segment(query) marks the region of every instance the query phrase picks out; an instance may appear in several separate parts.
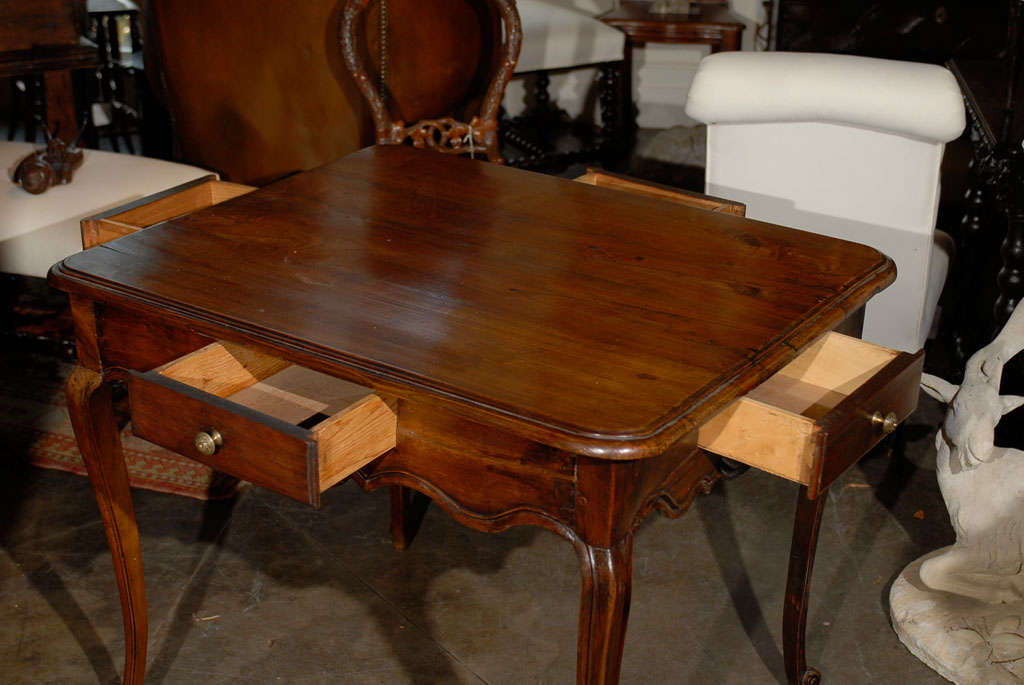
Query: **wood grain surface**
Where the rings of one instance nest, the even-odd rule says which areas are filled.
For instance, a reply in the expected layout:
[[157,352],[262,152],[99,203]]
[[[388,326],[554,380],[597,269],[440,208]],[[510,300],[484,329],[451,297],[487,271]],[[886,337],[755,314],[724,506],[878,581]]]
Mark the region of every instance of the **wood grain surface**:
[[181,317],[197,332],[262,345],[284,358],[406,397],[425,396],[550,445],[602,458],[633,458],[657,454],[772,373],[894,279],[893,262],[871,248],[818,235],[527,172],[398,146],[378,146],[212,207],[68,258],[51,272],[56,286],[106,302]]

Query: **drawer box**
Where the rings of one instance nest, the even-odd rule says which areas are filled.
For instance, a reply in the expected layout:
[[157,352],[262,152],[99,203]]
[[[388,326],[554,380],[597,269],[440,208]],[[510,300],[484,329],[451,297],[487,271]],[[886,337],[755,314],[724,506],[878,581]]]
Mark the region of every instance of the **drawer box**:
[[131,374],[130,392],[133,432],[141,438],[278,493],[319,506],[322,492],[395,446],[396,418],[393,408],[367,388],[306,369],[239,345],[219,341],[149,372]]
[[924,353],[907,354],[832,332],[817,341],[786,367],[705,423],[698,431],[698,445],[708,451],[807,485],[812,499],[825,491],[831,483],[916,408]]
[[214,205],[255,190],[255,187],[217,180],[216,176],[210,175],[140,199],[83,220],[81,226],[83,249],[87,249],[162,222]]

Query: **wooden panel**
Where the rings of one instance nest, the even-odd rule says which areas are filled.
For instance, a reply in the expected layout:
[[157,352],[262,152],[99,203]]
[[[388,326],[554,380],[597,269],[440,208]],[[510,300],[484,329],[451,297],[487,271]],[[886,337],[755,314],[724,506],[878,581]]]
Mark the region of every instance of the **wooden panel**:
[[924,358],[922,350],[913,355],[901,354],[822,420],[821,429],[824,436],[823,456],[815,466],[809,490],[809,497],[816,497],[885,436],[879,427],[871,423],[872,415],[876,412],[883,417],[891,412],[902,422],[917,406]]
[[746,208],[745,204],[725,199],[688,191],[642,180],[589,167],[586,173],[573,180],[600,187],[624,191],[646,196],[655,197],[709,211],[722,212],[739,216],[745,216]]
[[255,190],[255,187],[236,184],[224,184],[229,187],[218,190],[216,194],[222,200],[215,200],[213,188],[225,182],[211,180],[199,185],[184,189],[180,192],[167,195],[110,217],[114,221],[124,224],[137,226],[141,228],[153,225],[204,208],[221,201]]
[[219,397],[229,397],[259,381],[288,367],[289,363],[277,358],[260,353],[247,347],[225,342],[216,342],[162,367],[157,371],[162,375]]
[[83,248],[87,249],[145,228],[245,194],[252,191],[255,187],[215,180],[212,176],[186,183],[83,220],[81,224]]
[[814,460],[819,447],[817,425],[810,419],[745,397],[734,402],[699,429],[698,444],[704,449],[788,479],[806,484],[810,482]]
[[146,62],[148,80],[171,115],[177,152],[184,161],[219,172],[225,179],[256,185],[331,161],[372,142],[372,128],[363,100],[343,63],[337,36],[342,3],[337,0],[309,0],[302,2],[239,2],[235,0],[147,0],[145,4]]
[[408,477],[434,499],[440,501],[462,521],[468,516],[487,529],[502,529],[502,521],[524,509],[542,512],[552,519],[567,524],[573,521],[572,511],[575,476],[574,460],[572,456],[497,429],[461,418],[436,407],[400,401],[397,448],[362,469],[360,479],[371,484],[376,480]]
[[895,358],[900,352],[856,338],[836,333],[829,333],[806,349],[795,359],[779,371],[774,378],[780,381],[795,380],[835,391],[847,395]]
[[34,46],[65,45],[78,45],[79,36],[85,34],[86,0],[7,0],[0,3],[0,50],[8,51],[29,49]]
[[[708,451],[725,456],[811,487],[812,496],[822,488],[820,474],[826,472],[828,482],[866,453],[882,436],[880,428],[871,424],[872,412],[880,411],[883,416],[893,410],[901,421],[916,405],[916,379],[906,369],[913,367],[918,356],[907,355],[863,341],[830,332],[776,374],[701,427],[698,434],[698,444]],[[891,393],[901,401],[881,401]],[[839,432],[845,437],[837,443]]]
[[318,448],[320,490],[325,490],[396,446],[397,420],[394,410],[378,396],[371,394],[316,426],[312,432]]
[[[310,489],[310,446],[307,431],[155,374],[132,374],[130,393],[133,433],[144,439],[222,471],[257,484],[270,490],[317,506],[319,502],[319,488]],[[193,443],[197,433],[215,428],[223,435],[224,444],[215,454],[208,456],[200,454]]]
[[[201,399],[205,396],[212,407],[237,408],[243,418],[273,427],[302,425],[319,416],[324,417],[310,429],[288,431],[311,445],[309,470],[305,475],[310,491],[318,494],[396,445],[396,417],[391,407],[367,388],[303,368],[243,346],[221,341],[207,346],[161,367],[154,372],[207,394],[194,396]],[[282,457],[270,450],[247,444],[235,448],[236,456],[243,456],[254,471]],[[152,395],[143,387],[144,402]],[[223,398],[228,402],[218,403],[215,398]]]
[[100,315],[98,323],[103,367],[115,367],[143,371],[149,370],[210,344],[212,340],[182,325],[174,325],[137,310],[129,311],[123,308],[99,305]]

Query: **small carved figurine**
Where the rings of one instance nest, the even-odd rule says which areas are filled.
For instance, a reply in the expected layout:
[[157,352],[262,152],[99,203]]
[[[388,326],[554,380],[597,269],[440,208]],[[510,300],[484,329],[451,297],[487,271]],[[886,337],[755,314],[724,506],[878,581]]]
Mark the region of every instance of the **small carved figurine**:
[[83,163],[83,151],[77,147],[78,136],[69,145],[48,130],[44,128],[47,138],[47,147],[36,150],[23,159],[15,169],[12,180],[20,185],[30,194],[40,194],[53,185],[70,183],[74,172]]

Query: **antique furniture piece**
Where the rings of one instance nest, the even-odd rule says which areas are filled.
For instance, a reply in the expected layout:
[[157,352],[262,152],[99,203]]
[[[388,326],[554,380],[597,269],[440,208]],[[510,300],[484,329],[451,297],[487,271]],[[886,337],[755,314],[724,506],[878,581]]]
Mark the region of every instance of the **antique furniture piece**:
[[100,63],[95,46],[80,44],[80,37],[86,33],[85,0],[34,0],[30,2],[7,2],[0,4],[0,77],[41,76],[44,84],[44,96],[47,128],[66,142],[78,137],[78,128],[71,74],[73,70],[91,67]]
[[[341,4],[338,0],[309,0],[305,2],[240,3],[235,0],[147,0],[143,3],[146,76],[152,93],[165,109],[172,130],[162,131],[157,124],[166,117],[149,115],[155,108],[145,110],[143,148],[157,156],[166,155],[219,173],[224,179],[258,186],[293,172],[318,166],[355,150],[373,140],[370,123],[362,97],[345,68],[336,38]],[[436,85],[426,81],[423,93]],[[171,140],[174,148],[159,149]]]
[[601,16],[601,21],[624,32],[627,37],[624,50],[626,83],[625,90],[628,101],[627,110],[632,120],[634,109],[632,98],[633,49],[644,47],[648,43],[689,44],[708,44],[712,53],[741,50],[742,35],[745,25],[740,18],[730,13],[727,6],[722,3],[702,3],[692,5],[692,14],[660,14],[650,12],[651,3],[634,0],[622,0],[615,9]]
[[894,258],[899,274],[895,285],[870,303],[865,313],[864,338],[906,351],[920,350],[928,337],[950,260],[949,237],[935,231],[940,166],[945,143],[959,136],[965,125],[963,103],[954,77],[939,66],[849,56],[770,52],[716,54],[702,60],[687,102],[687,114],[708,125],[706,192],[744,202],[751,217],[872,245]]
[[[416,147],[427,147],[443,152],[483,157],[501,163],[498,129],[498,113],[505,88],[515,68],[522,39],[522,29],[514,0],[443,0],[444,7],[431,6],[427,13],[414,13],[395,5],[397,0],[378,0],[374,3],[376,27],[369,21],[370,0],[347,0],[338,34],[345,63],[371,108],[378,144],[401,144],[409,141]],[[413,79],[419,82],[431,77],[438,80],[438,92],[431,97],[416,98],[403,85]],[[448,41],[443,33],[433,37],[422,23],[430,20],[449,24]],[[458,71],[444,68],[450,61],[438,58],[437,52],[448,58],[447,52],[464,53],[457,56]],[[369,52],[371,65],[363,56]]]
[[[523,524],[541,526],[572,541],[583,567],[578,646],[578,683],[617,683],[629,604],[634,528],[655,509],[676,517],[717,480],[716,457],[698,443],[800,482],[784,624],[787,671],[791,682],[810,682],[803,651],[809,573],[828,486],[915,407],[922,359],[830,332],[895,277],[892,261],[871,248],[640,195],[402,146],[374,147],[258,190],[72,256],[51,269],[51,283],[70,293],[78,340],[78,366],[68,382],[68,400],[80,447],[89,468],[115,563],[126,630],[125,683],[143,682],[147,636],[146,607],[138,531],[112,413],[112,383],[127,383],[135,434],[204,463],[316,507],[324,490],[349,475],[368,490],[397,485],[423,492],[462,524],[491,533]],[[411,513],[400,497],[392,500],[394,542],[406,545]]]
[[[559,169],[574,163],[599,160],[606,166],[614,164],[624,150],[623,130],[628,99],[627,80],[623,58],[625,39],[622,33],[603,24],[594,16],[611,8],[612,0],[516,0],[523,27],[523,43],[509,96],[524,99],[527,108],[502,122],[502,140],[522,153],[510,158],[509,163],[520,168]],[[587,110],[591,91],[596,88],[594,115]]]

